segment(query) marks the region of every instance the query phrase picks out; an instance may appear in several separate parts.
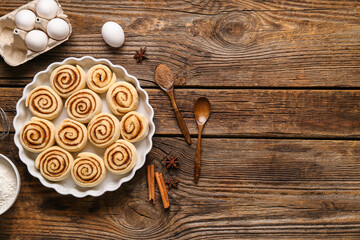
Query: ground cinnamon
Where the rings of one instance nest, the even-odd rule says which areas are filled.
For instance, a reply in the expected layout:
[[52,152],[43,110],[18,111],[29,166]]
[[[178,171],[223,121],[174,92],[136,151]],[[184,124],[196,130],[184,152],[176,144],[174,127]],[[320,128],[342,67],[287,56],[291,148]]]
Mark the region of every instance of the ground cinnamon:
[[148,183],[149,201],[152,202],[154,205],[155,203],[155,184],[154,169],[154,165],[148,165],[147,168],[147,179]]
[[159,189],[163,204],[164,208],[168,208],[170,205],[167,191],[163,177],[161,173],[156,172],[155,175],[158,187],[159,187]]

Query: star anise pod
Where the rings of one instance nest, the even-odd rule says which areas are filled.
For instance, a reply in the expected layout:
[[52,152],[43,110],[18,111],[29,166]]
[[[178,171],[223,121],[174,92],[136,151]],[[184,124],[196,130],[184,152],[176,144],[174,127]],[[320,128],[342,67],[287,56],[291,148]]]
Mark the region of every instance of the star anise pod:
[[179,181],[171,177],[165,182],[168,184],[168,189],[173,188],[171,187],[178,188],[178,183]]
[[135,52],[137,53],[134,55],[134,59],[135,58],[137,63],[141,62],[145,59],[147,59],[146,48],[147,50],[146,46],[145,48],[140,48],[140,50]]
[[179,161],[171,154],[170,155],[165,158],[167,158],[165,162],[166,166],[166,168],[173,168],[177,169],[179,167],[178,163],[179,165]]

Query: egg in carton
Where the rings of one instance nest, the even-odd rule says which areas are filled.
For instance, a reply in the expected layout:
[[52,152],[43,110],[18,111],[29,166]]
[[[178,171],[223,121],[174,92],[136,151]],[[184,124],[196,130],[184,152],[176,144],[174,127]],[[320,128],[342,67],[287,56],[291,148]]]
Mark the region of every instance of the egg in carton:
[[0,18],[0,55],[4,58],[5,62],[11,66],[18,66],[51,49],[68,40],[72,32],[72,27],[68,18],[64,13],[59,3],[55,0],[35,0],[22,6]]

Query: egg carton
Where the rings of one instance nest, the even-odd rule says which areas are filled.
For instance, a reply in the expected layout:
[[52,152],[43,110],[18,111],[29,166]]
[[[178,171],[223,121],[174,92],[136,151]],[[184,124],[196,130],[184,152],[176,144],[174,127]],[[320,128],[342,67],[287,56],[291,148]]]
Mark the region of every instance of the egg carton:
[[[25,41],[26,34],[30,31],[25,31],[20,29],[16,27],[15,22],[15,17],[17,13],[21,10],[26,9],[30,10],[36,14],[36,5],[39,0],[35,0],[20,7],[4,16],[0,18],[0,54],[3,58],[6,63],[11,66],[18,66],[55,47],[68,40],[72,32],[72,27],[69,20],[67,16],[63,11],[61,5],[55,0],[59,7],[55,18],[60,18],[64,20],[68,23],[70,30],[68,36],[64,39],[59,41],[51,38],[48,35],[48,44],[46,48],[42,51],[38,52],[33,51],[27,48]],[[42,30],[46,35],[47,33],[46,29],[48,23],[50,20],[36,16],[35,26],[33,30]]]

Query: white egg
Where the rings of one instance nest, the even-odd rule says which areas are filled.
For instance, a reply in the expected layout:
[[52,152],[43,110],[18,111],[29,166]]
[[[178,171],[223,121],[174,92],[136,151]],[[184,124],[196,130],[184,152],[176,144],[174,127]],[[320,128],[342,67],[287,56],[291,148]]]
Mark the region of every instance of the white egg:
[[102,28],[102,36],[105,42],[109,45],[113,47],[119,47],[123,45],[125,38],[124,32],[121,26],[115,22],[109,21],[104,24]]
[[23,30],[28,31],[34,29],[36,17],[35,13],[29,10],[25,9],[18,12],[15,17],[15,23],[17,27]]
[[42,31],[38,30],[31,30],[26,36],[25,40],[27,48],[28,48],[33,51],[38,52],[45,50],[48,44],[48,38],[46,34]]
[[53,0],[39,0],[39,1],[36,6],[36,11],[38,15],[39,16],[43,18],[50,19],[55,18],[59,7],[57,3]]
[[62,40],[66,38],[69,34],[70,30],[68,23],[64,20],[59,18],[55,18],[55,19],[50,20],[47,26],[47,32],[50,37],[56,40]]

